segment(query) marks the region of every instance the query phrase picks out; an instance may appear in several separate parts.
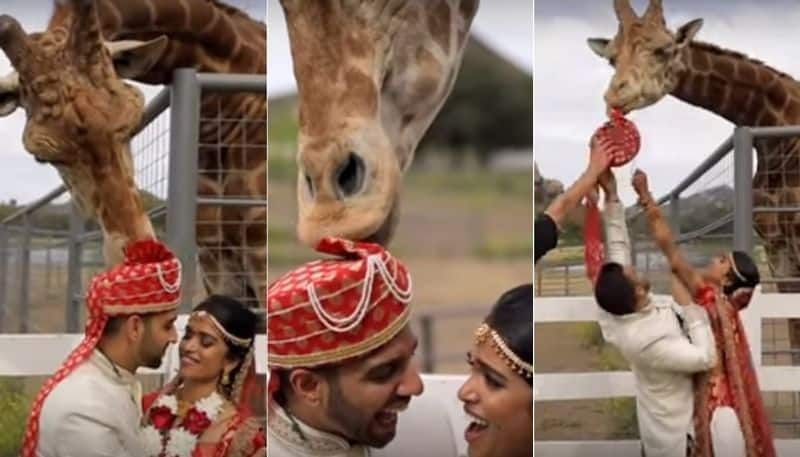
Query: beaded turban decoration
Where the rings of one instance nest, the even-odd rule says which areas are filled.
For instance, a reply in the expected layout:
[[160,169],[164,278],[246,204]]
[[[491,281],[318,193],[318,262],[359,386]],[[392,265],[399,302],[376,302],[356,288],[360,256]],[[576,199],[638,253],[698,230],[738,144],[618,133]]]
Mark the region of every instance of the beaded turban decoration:
[[391,340],[409,321],[412,286],[410,276],[405,266],[379,245],[365,242],[355,242],[334,238],[324,238],[317,246],[316,251],[336,256],[330,259],[313,261],[283,275],[270,286],[267,293],[268,319],[267,335],[269,364],[271,369],[307,368],[336,363],[371,352]]
[[107,271],[96,275],[91,281],[86,298],[88,314],[84,338],[77,348],[72,351],[55,374],[43,385],[33,404],[24,439],[22,457],[34,457],[38,441],[39,425],[39,417],[45,400],[55,387],[82,363],[89,359],[101,337],[110,317],[163,312],[176,309],[181,299],[181,264],[171,251],[163,244],[155,240],[144,240],[129,244],[126,248],[123,262]]

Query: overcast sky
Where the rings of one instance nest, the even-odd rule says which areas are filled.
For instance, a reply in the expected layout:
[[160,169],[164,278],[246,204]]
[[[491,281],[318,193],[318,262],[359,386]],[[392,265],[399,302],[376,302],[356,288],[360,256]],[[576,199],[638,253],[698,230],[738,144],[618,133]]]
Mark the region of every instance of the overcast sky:
[[[13,115],[0,119],[0,153],[3,161],[0,167],[0,201],[15,199],[21,203],[26,203],[44,195],[61,184],[60,178],[53,167],[36,163],[23,147],[21,138],[25,120],[23,110],[17,110]],[[44,30],[50,16],[52,2],[40,0],[1,0],[0,13],[12,15],[18,19],[28,33]],[[266,5],[264,0],[226,0],[226,2],[241,8],[253,17],[263,21],[266,14]],[[0,75],[4,75],[11,70],[10,64],[4,54],[0,51]],[[138,85],[143,91],[148,99],[160,91],[161,87],[154,86]]]
[[[570,0],[535,0],[535,157],[543,176],[558,179],[569,185],[585,169],[588,138],[604,120],[604,106],[602,97],[614,69],[588,49],[587,37],[612,37],[618,27],[611,0],[592,1]],[[800,75],[797,26],[800,22],[800,8],[791,0],[703,2],[688,0],[663,0],[667,25],[673,29],[695,18],[704,18],[704,25],[695,38],[745,53],[793,76]],[[669,191],[721,143],[732,131],[733,125],[715,115],[668,96],[655,105],[631,115],[642,135],[644,145],[634,164],[649,172],[652,187],[659,196]],[[618,179],[627,182],[632,174],[629,166],[617,173]],[[633,7],[641,14],[646,7],[647,0],[632,0]],[[633,202],[633,193],[626,184],[621,197],[628,202]]]
[[[482,0],[474,22],[473,32],[499,53],[527,71],[532,73],[533,59],[532,43],[533,37],[532,23],[533,9],[531,0]],[[296,91],[285,19],[278,0],[268,0],[269,22],[269,55],[268,86],[270,94],[278,95]]]

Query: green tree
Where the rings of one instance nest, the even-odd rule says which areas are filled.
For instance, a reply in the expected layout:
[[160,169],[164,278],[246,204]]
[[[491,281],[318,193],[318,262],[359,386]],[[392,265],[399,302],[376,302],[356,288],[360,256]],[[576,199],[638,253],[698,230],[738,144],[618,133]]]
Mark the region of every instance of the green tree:
[[445,148],[452,151],[454,165],[458,166],[463,160],[463,154],[471,149],[477,155],[480,165],[487,165],[493,153],[505,148],[532,149],[533,107],[533,76],[506,60],[473,36],[468,43],[458,78],[447,101],[421,142],[418,154],[424,157],[431,149]]

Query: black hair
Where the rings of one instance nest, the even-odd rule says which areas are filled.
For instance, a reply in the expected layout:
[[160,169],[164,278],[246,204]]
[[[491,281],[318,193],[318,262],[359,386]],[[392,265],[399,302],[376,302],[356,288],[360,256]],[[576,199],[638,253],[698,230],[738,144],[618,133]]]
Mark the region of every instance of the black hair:
[[624,269],[621,264],[614,262],[610,262],[603,265],[596,281],[594,292],[595,298],[599,306],[604,310],[612,314],[620,316],[635,312],[636,298],[635,286],[624,273]]
[[[246,307],[239,301],[230,297],[219,295],[211,295],[195,307],[193,311],[204,311],[213,316],[226,331],[234,336],[244,339],[252,339],[255,337],[257,317],[253,311]],[[229,350],[229,358],[234,359],[243,359],[250,348],[235,345],[223,338]]]
[[[510,350],[523,361],[529,364],[533,365],[533,284],[529,283],[515,287],[503,293],[494,305],[484,321],[501,336]],[[532,377],[524,379],[532,386]]]
[[[740,251],[733,251],[731,256],[733,261],[731,268],[728,274],[729,283],[723,289],[724,294],[729,296],[737,290],[741,288],[752,288],[756,286],[760,283],[760,275],[757,267],[751,256],[744,252]],[[736,274],[737,270],[741,277]]]
[[279,386],[273,395],[273,399],[284,409],[288,409],[288,401],[292,391],[291,382],[291,375],[292,371],[301,368],[312,372],[322,377],[328,382],[332,384],[338,384],[338,372],[339,365],[335,364],[327,364],[318,367],[308,368],[302,367],[281,369],[273,370],[273,375],[277,376],[279,381]]
[[[237,364],[230,373],[230,380],[236,379],[243,365],[244,360],[254,343],[257,323],[257,317],[254,312],[239,301],[230,297],[219,295],[211,295],[195,307],[193,311],[204,311],[213,316],[225,331],[236,337],[251,340],[250,346],[244,346],[236,345],[224,338],[223,339],[228,349],[227,358],[231,360],[236,360]],[[233,391],[233,385],[222,386],[227,389],[226,394],[231,395]]]

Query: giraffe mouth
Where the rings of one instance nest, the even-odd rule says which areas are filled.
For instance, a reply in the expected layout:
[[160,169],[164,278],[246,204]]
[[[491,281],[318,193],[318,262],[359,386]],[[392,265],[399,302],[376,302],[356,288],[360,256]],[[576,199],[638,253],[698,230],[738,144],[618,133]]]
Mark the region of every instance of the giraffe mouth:
[[396,197],[391,208],[387,214],[381,226],[374,232],[370,235],[364,238],[363,241],[374,243],[384,246],[386,246],[393,236],[397,224],[399,209],[398,199]]
[[65,166],[68,164],[64,161],[52,159],[46,159],[36,156],[34,156],[34,160],[38,163],[42,164],[46,164],[58,167]]

